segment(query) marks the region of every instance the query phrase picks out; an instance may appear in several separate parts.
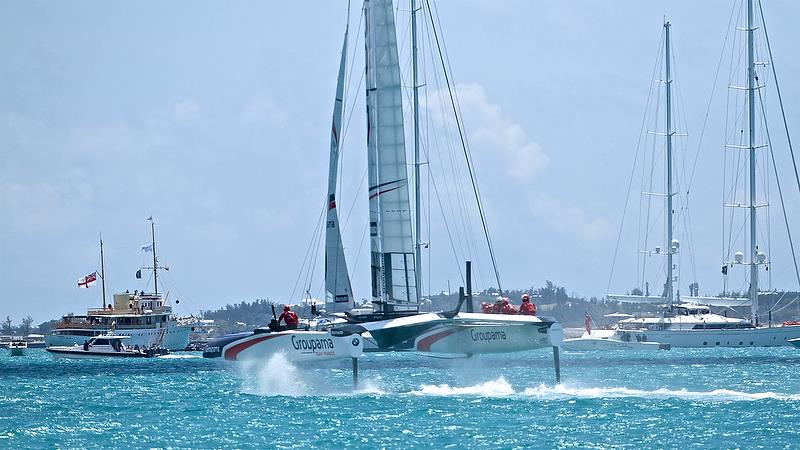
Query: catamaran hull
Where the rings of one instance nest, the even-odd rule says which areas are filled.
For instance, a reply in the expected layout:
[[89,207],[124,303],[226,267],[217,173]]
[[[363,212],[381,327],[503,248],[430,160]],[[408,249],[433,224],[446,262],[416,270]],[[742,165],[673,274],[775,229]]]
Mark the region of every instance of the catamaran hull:
[[363,352],[363,338],[357,334],[343,335],[335,335],[330,332],[316,331],[284,331],[265,333],[248,333],[226,336],[212,340],[204,351],[203,357],[221,357],[227,360],[235,361],[254,360],[265,360],[279,353],[283,354],[291,361],[317,361],[360,357]]
[[504,353],[529,350],[560,345],[563,335],[560,324],[552,320],[534,316],[463,313],[450,317],[435,313],[427,313],[386,320],[362,323],[354,325],[350,329],[358,331],[376,346],[378,351],[416,351],[432,353],[467,355],[487,353]]
[[794,338],[800,338],[800,326],[778,326],[774,327],[765,327],[723,330],[715,329],[705,329],[652,331],[648,330],[639,331],[633,330],[629,331],[634,340],[638,334],[643,341],[657,342],[669,344],[673,347],[693,348],[712,347],[769,347],[793,345],[788,341]]
[[560,329],[560,324],[505,324],[470,325],[466,324],[445,324],[437,326],[416,338],[415,343],[415,350],[425,353],[462,354],[468,355],[477,354],[508,353],[542,348],[554,346],[550,336]]

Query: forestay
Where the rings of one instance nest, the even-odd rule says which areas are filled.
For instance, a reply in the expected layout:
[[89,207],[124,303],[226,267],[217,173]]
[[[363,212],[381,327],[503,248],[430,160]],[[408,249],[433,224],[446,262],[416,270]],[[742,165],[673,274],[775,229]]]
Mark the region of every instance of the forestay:
[[364,5],[365,21],[367,121],[371,252],[371,268],[373,299],[383,312],[418,311],[415,281],[415,263],[413,253],[411,216],[406,165],[401,84],[395,26],[391,0],[367,0]]

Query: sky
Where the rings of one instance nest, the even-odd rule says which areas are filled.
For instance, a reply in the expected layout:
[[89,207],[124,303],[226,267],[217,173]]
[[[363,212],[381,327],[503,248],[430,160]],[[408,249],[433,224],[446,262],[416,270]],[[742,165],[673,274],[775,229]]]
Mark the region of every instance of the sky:
[[[28,314],[37,323],[101,304],[99,287],[78,290],[77,279],[100,268],[98,241],[102,233],[109,293],[146,288],[147,277],[137,281],[133,274],[153,256],[140,250],[150,239],[149,216],[154,218],[160,263],[171,268],[161,279],[179,315],[217,308],[227,303],[266,298],[280,302],[299,297],[309,277],[312,295],[318,295],[322,271],[322,257],[304,264],[325,197],[332,108],[343,34],[348,18],[346,0],[305,2],[211,1],[75,2],[0,1],[0,313],[17,323]],[[699,281],[702,295],[721,291],[723,151],[725,131],[727,67],[714,83],[728,28],[734,1],[638,1],[438,0],[435,5],[492,238],[503,288],[526,288],[552,281],[579,295],[600,297],[611,291],[627,291],[637,285],[637,239],[638,181],[628,188],[665,16],[672,26],[684,152],[697,159],[691,194],[692,233],[693,271],[684,260],[681,282]],[[364,56],[359,1],[350,8],[350,76],[339,200],[346,253],[357,298],[369,296],[367,202],[362,184],[366,163],[363,87],[357,87]],[[766,21],[791,133],[800,133],[799,2],[792,0],[764,1]],[[423,259],[426,290],[434,293],[461,285],[462,253],[452,247],[436,197],[425,193],[428,253]],[[770,287],[797,289],[776,195],[772,197]],[[448,171],[437,172],[434,139],[441,121],[433,101],[446,91],[430,76],[422,87],[425,142],[430,162],[424,177],[446,190]],[[794,190],[785,145],[774,144],[793,234],[800,237],[800,193]],[[494,285],[479,226],[460,223],[474,250],[477,288]],[[410,86],[408,67],[408,5],[400,4],[397,20],[405,87]],[[771,84],[768,116],[773,142],[783,134]],[[478,216],[468,192],[455,193],[466,205],[462,212],[473,225]],[[422,44],[426,70],[435,57],[427,37]],[[618,251],[614,259],[626,198],[631,199]],[[459,229],[458,218],[450,216],[450,228]]]

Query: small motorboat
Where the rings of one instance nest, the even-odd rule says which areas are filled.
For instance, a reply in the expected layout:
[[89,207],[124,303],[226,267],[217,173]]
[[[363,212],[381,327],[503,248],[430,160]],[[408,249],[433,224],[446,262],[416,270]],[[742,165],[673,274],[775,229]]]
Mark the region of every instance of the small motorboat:
[[12,340],[9,344],[9,350],[11,356],[24,356],[27,350],[28,346],[26,341],[22,340]]
[[70,358],[92,358],[115,357],[152,357],[165,355],[170,353],[167,349],[159,347],[143,348],[139,348],[138,345],[133,347],[126,347],[123,342],[124,338],[129,340],[130,336],[106,334],[92,337],[81,346],[77,345],[69,346],[50,346],[46,350],[56,356]]
[[671,344],[646,341],[637,339],[632,339],[630,333],[623,331],[603,332],[606,330],[594,330],[590,333],[584,333],[581,337],[577,338],[564,339],[562,342],[562,348],[569,351],[617,350],[670,350]]
[[800,348],[800,338],[796,338],[788,340],[789,343],[796,347]]

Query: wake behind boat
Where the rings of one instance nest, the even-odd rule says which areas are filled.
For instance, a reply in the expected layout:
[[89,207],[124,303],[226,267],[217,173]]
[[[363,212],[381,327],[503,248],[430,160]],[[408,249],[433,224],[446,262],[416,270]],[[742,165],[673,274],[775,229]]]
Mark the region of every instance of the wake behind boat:
[[49,346],[46,350],[55,356],[67,358],[81,359],[92,358],[105,358],[109,357],[122,358],[141,358],[161,356],[169,354],[169,350],[157,347],[145,348],[141,348],[137,345],[131,346],[125,346],[123,341],[130,338],[129,336],[108,334],[104,334],[90,339],[81,346],[77,345],[69,346]]

